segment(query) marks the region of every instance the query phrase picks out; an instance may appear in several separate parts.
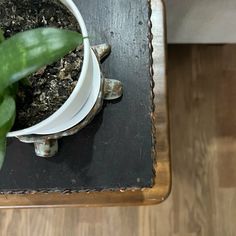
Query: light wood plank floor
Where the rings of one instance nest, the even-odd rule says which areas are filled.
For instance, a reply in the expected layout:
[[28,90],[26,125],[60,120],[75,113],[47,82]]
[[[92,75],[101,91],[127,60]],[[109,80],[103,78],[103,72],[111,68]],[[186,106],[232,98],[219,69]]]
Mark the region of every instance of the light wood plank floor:
[[88,236],[150,236],[230,236],[236,235],[236,115],[235,107],[236,97],[236,45],[214,46],[183,46],[169,46],[169,68],[168,72],[170,101],[171,121],[172,162],[173,172],[173,186],[172,193],[168,200],[159,206],[123,208],[69,209],[11,210],[0,210],[0,235],[41,236],[68,236],[73,235]]

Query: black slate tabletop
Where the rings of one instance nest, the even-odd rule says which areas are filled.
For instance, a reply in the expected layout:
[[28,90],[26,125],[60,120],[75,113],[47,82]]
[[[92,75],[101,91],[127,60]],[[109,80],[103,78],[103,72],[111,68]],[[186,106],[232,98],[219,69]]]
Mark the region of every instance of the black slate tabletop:
[[75,135],[59,141],[60,147],[58,155],[51,159],[36,158],[33,145],[22,143],[15,139],[9,139],[6,160],[0,174],[0,192],[44,190],[49,191],[70,189],[75,191],[151,187],[153,178],[153,164],[152,151],[153,145],[151,112],[152,106],[149,67],[150,69],[149,32],[148,22],[149,18],[149,6],[147,0],[83,0],[76,2],[86,23],[92,44],[108,43],[112,45],[112,52],[108,59],[102,64],[102,69],[106,77],[122,81],[124,85],[124,94],[121,100],[111,103],[106,103],[103,110],[90,125]]

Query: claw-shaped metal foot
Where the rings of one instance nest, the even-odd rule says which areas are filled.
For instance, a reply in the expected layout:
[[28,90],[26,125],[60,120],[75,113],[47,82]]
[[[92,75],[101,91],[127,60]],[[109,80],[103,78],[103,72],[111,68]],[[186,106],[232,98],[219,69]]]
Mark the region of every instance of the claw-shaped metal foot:
[[104,88],[104,94],[103,96],[104,100],[114,100],[120,98],[123,94],[123,86],[121,82],[117,80],[109,79],[105,79]]
[[111,46],[108,44],[102,44],[98,45],[92,46],[92,48],[94,51],[99,61],[101,61],[109,55],[111,51]]
[[40,157],[49,158],[55,156],[55,155],[58,151],[58,141],[53,139],[49,140],[43,140],[40,142],[36,142],[34,143],[35,151],[36,155]]

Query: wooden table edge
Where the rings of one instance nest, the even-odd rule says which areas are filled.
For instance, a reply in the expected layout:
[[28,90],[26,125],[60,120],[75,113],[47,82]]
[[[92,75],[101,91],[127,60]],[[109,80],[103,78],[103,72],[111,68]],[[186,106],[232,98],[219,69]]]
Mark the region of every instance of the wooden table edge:
[[149,0],[152,7],[152,19],[153,47],[153,62],[154,77],[153,77],[155,84],[154,90],[155,100],[155,111],[153,115],[155,123],[156,137],[156,163],[154,167],[157,174],[152,188],[127,190],[128,191],[115,191],[93,192],[85,192],[68,194],[54,193],[45,194],[43,193],[32,194],[4,195],[0,195],[0,209],[13,208],[27,208],[50,207],[85,207],[126,206],[149,205],[153,205],[161,203],[167,199],[171,191],[171,168],[170,153],[169,130],[169,119],[168,108],[167,89],[166,66],[166,51],[165,18],[165,11],[163,2],[160,0]]
[[0,198],[1,209],[18,208],[27,208],[68,207],[97,207],[122,206],[155,205],[160,203],[166,200],[170,194],[171,188],[170,161],[162,161],[157,164],[157,170],[159,174],[156,178],[156,182],[153,188],[149,188],[140,190],[116,191],[92,192],[86,192],[67,194],[55,193],[46,194],[42,193],[38,194],[6,195],[1,195]]

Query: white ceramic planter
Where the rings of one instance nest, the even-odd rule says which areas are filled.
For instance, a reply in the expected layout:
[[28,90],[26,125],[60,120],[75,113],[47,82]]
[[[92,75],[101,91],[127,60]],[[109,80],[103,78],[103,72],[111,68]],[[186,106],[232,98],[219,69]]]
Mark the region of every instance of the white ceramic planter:
[[[84,41],[84,59],[80,77],[78,78],[78,82],[72,93],[65,103],[53,114],[48,118],[37,124],[31,127],[25,129],[12,132],[9,132],[7,136],[12,137],[35,134],[51,134],[60,132],[68,129],[74,126],[84,119],[93,107],[97,99],[100,90],[101,82],[101,73],[99,64],[97,59],[95,55],[90,46],[89,39],[85,38]],[[72,13],[76,18],[80,26],[83,37],[89,37],[88,35],[86,27],[83,19],[77,7],[72,0],[60,0]]]

